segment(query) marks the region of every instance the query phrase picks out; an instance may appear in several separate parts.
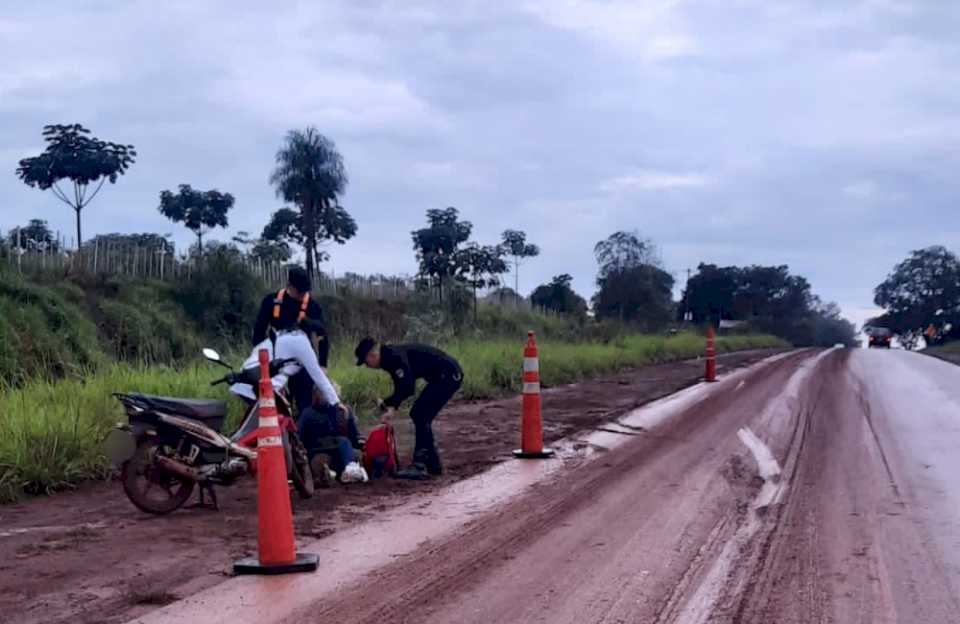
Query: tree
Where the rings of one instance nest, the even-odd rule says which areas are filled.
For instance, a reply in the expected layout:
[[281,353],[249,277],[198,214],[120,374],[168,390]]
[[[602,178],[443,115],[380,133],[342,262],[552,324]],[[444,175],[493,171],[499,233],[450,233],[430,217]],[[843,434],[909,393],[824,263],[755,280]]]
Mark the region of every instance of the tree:
[[292,256],[292,251],[288,243],[282,240],[271,240],[264,238],[255,238],[245,231],[240,231],[231,240],[242,249],[244,254],[255,260],[268,263],[286,263]]
[[[135,162],[136,152],[133,146],[107,142],[88,136],[91,132],[79,124],[67,125],[48,125],[44,127],[43,136],[48,145],[42,154],[21,160],[16,173],[26,185],[44,190],[52,189],[55,196],[75,210],[77,245],[79,250],[82,244],[81,211],[96,197],[106,180],[113,184]],[[70,180],[74,186],[72,196],[67,194],[58,184],[61,180]],[[88,194],[89,185],[97,183],[92,192]]]
[[228,193],[222,193],[215,189],[207,191],[194,190],[189,184],[180,184],[178,193],[175,194],[168,190],[161,191],[159,211],[170,220],[177,223],[182,223],[197,235],[198,239],[197,246],[198,252],[202,257],[203,251],[203,237],[204,233],[215,227],[228,227],[227,212],[234,207],[234,197]]
[[581,318],[586,315],[587,307],[586,301],[573,290],[571,286],[573,277],[568,274],[562,274],[554,277],[550,283],[538,286],[531,295],[531,303],[536,306],[550,310],[558,313]]
[[618,231],[606,239],[597,243],[594,249],[594,253],[600,268],[600,276],[615,272],[644,265],[658,266],[659,262],[653,242],[647,239],[640,239],[636,232]]
[[308,251],[309,241],[308,233],[309,229],[304,220],[304,214],[289,208],[281,208],[275,212],[261,234],[259,250],[282,255],[282,250],[287,249],[289,259],[289,245],[296,245],[304,248],[306,255],[312,254],[317,263],[329,259],[329,254],[318,247],[322,241],[332,240],[341,244],[356,234],[357,228],[355,221],[341,205],[332,205],[326,210],[312,213],[317,218],[312,229],[315,233],[312,251]]
[[31,219],[27,226],[13,229],[8,233],[9,246],[14,249],[21,249],[27,251],[37,251],[56,252],[60,250],[60,245],[54,234],[50,229],[46,221],[41,219]]
[[413,231],[411,235],[419,264],[419,275],[436,280],[441,302],[443,301],[443,284],[457,273],[457,252],[460,245],[467,241],[472,231],[472,223],[458,220],[459,212],[456,208],[449,207],[445,209],[432,209],[427,211],[428,227]]
[[734,308],[734,303],[740,279],[740,269],[736,267],[719,267],[715,265],[702,263],[698,266],[697,273],[689,279],[683,295],[683,299],[686,309],[692,312],[694,323],[701,323],[710,322],[716,325],[721,318],[731,319]]
[[295,224],[303,241],[308,275],[314,277],[316,270],[316,257],[318,244],[328,239],[342,245],[355,235],[358,230],[355,221],[338,202],[338,198],[345,190],[348,178],[343,160],[334,143],[314,128],[310,126],[304,130],[293,130],[288,133],[284,146],[276,153],[276,166],[270,177],[270,182],[275,186],[277,196],[297,206],[299,210],[299,219]]
[[480,288],[492,287],[500,285],[500,276],[508,270],[507,264],[502,257],[502,250],[497,246],[482,246],[472,243],[456,252],[455,263],[457,277],[471,287],[473,291],[474,307],[474,318],[478,318],[478,300],[477,293]]
[[925,330],[932,324],[938,335],[948,335],[960,326],[960,260],[943,246],[933,246],[911,252],[909,257],[897,265],[889,276],[875,290],[875,303],[886,310],[879,323],[891,329],[905,346],[915,346]]
[[649,327],[661,326],[671,320],[673,311],[672,290],[675,279],[661,267],[652,241],[640,239],[636,233],[619,231],[595,245],[595,255],[600,268],[597,280],[598,291],[593,298],[593,306],[597,317],[644,324]]
[[515,291],[519,293],[519,268],[522,259],[535,257],[539,255],[540,251],[539,247],[533,244],[527,243],[525,233],[517,230],[507,230],[502,233],[502,241],[501,245],[505,253],[512,257],[514,266],[515,280]]

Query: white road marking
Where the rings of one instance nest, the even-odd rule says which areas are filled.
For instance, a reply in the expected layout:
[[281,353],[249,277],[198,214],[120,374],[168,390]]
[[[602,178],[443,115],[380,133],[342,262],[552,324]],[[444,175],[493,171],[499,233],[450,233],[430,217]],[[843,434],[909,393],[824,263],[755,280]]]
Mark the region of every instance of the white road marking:
[[780,501],[782,490],[779,477],[782,471],[779,464],[767,445],[755,435],[751,428],[745,427],[738,430],[737,436],[751,452],[757,464],[759,473],[764,482],[760,492],[754,500],[754,509],[763,508]]
[[735,392],[740,390],[747,385],[745,380],[741,380],[735,388]]

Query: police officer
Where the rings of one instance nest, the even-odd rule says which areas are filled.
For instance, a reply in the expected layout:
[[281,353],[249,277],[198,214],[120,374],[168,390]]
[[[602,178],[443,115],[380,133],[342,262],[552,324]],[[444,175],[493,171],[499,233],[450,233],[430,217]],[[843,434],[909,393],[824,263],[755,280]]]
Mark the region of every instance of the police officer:
[[[318,342],[316,346],[319,364],[325,370],[328,365],[330,345],[320,305],[310,297],[311,283],[309,277],[304,269],[298,266],[294,266],[289,269],[287,286],[276,293],[266,295],[262,301],[255,323],[252,338],[252,345],[258,345],[266,339],[270,328],[278,331],[286,328],[295,326],[307,319],[313,320],[312,326],[316,328]],[[300,411],[307,409],[312,403],[313,386],[312,379],[302,371],[290,379],[289,388],[295,402]]]
[[372,369],[382,369],[390,375],[394,384],[394,393],[381,402],[385,409],[382,422],[388,423],[402,403],[415,393],[417,379],[424,379],[428,383],[414,403],[410,413],[415,427],[415,445],[412,465],[398,473],[397,477],[411,479],[424,479],[431,475],[441,475],[442,468],[432,429],[432,422],[439,412],[461,387],[463,378],[462,370],[457,361],[447,354],[433,347],[416,344],[391,345],[379,343],[368,336],[360,342],[355,351],[358,366],[365,365]]

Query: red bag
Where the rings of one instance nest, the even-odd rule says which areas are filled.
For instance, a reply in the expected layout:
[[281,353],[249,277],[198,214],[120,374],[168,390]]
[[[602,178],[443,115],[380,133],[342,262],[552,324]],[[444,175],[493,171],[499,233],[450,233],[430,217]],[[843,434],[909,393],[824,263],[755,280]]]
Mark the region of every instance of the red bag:
[[379,425],[368,433],[363,452],[364,466],[371,480],[385,475],[393,475],[397,470],[399,463],[397,453],[397,448],[394,431],[391,425]]

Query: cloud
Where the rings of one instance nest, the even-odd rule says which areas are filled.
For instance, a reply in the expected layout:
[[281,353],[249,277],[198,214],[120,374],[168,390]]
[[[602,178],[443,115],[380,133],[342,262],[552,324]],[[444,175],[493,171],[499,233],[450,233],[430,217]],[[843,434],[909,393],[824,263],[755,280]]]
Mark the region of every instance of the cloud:
[[577,32],[602,44],[613,46],[623,52],[649,62],[654,62],[695,55],[699,50],[699,44],[681,25],[679,17],[679,0],[649,0],[642,2],[619,0],[604,2],[593,2],[589,0],[532,0],[522,4],[523,8],[550,26]]
[[877,184],[871,180],[859,180],[846,185],[842,190],[845,195],[852,198],[865,200],[877,197],[879,193],[879,188]]
[[633,191],[656,191],[673,189],[696,188],[706,186],[712,182],[711,178],[705,175],[697,173],[678,173],[666,171],[650,170],[636,170],[630,173],[605,180],[599,187],[601,191],[611,193]]
[[10,4],[0,22],[0,232],[39,216],[61,231],[72,231],[72,213],[49,194],[25,187],[12,173],[18,159],[42,150],[41,127],[48,123],[84,123],[103,139],[134,143],[140,155],[135,166],[84,210],[84,231],[173,231],[181,246],[190,242],[190,232],[163,219],[156,209],[158,192],[183,182],[231,192],[238,198],[228,231],[211,234],[225,240],[237,228],[257,233],[280,203],[266,180],[286,130],[312,124],[335,141],[344,156],[351,180],[343,201],[359,223],[358,238],[331,250],[336,271],[411,272],[416,268],[408,235],[429,208],[456,206],[474,223],[476,240],[491,244],[505,227],[524,229],[544,253],[522,270],[522,286],[527,290],[559,273],[570,273],[584,295],[594,287],[593,244],[617,229],[637,230],[657,241],[668,268],[679,274],[701,262],[785,264],[810,279],[817,293],[854,311],[870,305],[874,285],[912,249],[938,242],[960,249],[960,230],[930,225],[952,222],[960,189],[959,166],[960,100],[960,3],[856,0],[846,3],[746,0],[650,1],[529,0],[519,4],[467,1],[450,8],[428,0],[265,5],[251,0],[165,3],[162,10],[145,0],[116,4],[52,1]]

